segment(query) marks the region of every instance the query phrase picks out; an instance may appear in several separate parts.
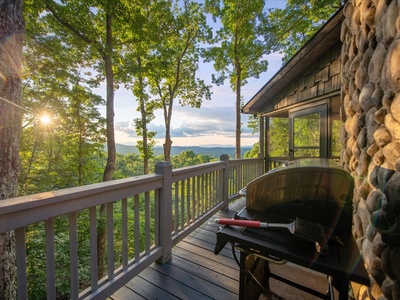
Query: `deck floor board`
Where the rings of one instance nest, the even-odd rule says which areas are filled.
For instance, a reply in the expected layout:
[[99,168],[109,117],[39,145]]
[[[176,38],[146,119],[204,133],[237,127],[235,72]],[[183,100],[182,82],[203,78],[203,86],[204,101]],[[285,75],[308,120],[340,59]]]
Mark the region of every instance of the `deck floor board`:
[[[165,264],[154,263],[130,281],[122,288],[112,295],[109,299],[116,300],[136,299],[140,300],[147,299],[225,299],[238,299],[239,289],[239,268],[233,257],[231,246],[227,244],[217,256],[213,253],[216,240],[216,235],[219,225],[213,222],[213,218],[231,217],[244,206],[243,199],[230,204],[230,210],[220,211],[173,248],[171,260]],[[310,295],[306,295],[285,285],[271,281],[271,290],[278,294],[282,292],[285,299],[291,300],[297,299],[310,300],[319,299]],[[320,288],[324,281],[323,276],[310,277],[311,274],[304,275],[304,271],[289,266],[270,266],[278,274],[285,276],[285,272],[299,278],[306,276],[310,281],[315,280],[314,285]],[[269,299],[262,295],[259,299]]]

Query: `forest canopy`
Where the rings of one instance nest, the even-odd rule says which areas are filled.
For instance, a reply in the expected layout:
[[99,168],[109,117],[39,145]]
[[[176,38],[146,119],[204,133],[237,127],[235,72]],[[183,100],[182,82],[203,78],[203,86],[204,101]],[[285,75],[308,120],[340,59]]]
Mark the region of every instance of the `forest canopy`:
[[[243,19],[246,24],[233,23],[233,19],[227,13],[232,1],[215,2],[177,1],[166,0],[130,2],[122,1],[74,0],[66,1],[24,1],[24,13],[26,32],[23,54],[22,100],[23,112],[20,152],[21,165],[19,177],[19,195],[23,195],[149,173],[157,161],[164,160],[171,161],[174,167],[178,167],[208,162],[216,158],[189,153],[182,153],[176,157],[171,157],[172,136],[170,129],[174,105],[187,105],[201,109],[202,102],[211,98],[211,87],[199,75],[199,67],[204,59],[215,64],[216,70],[215,84],[222,84],[225,76],[234,76],[234,61],[221,61],[223,52],[216,51],[226,44],[241,36],[231,36],[233,25],[236,31],[253,35],[254,40],[240,44],[242,79],[233,86],[234,90],[247,83],[246,78],[254,77],[267,70],[268,64],[265,54],[273,52],[281,52],[287,61],[340,6],[341,2],[289,0],[284,7],[274,8],[266,1],[258,0],[247,7]],[[139,111],[141,117],[134,119],[137,135],[143,137],[137,144],[139,154],[118,155],[115,149],[114,110],[115,92],[122,87],[132,92],[131,112]],[[149,124],[154,121],[156,110],[163,110],[165,131],[164,156],[155,156],[154,151],[156,132],[149,130]],[[257,157],[257,143],[252,151],[245,153],[244,157]],[[280,153],[286,151],[287,146],[275,144],[275,152]],[[253,9],[257,11],[257,19],[246,19]],[[104,98],[93,91],[105,86]],[[98,109],[106,105],[107,115],[103,116]],[[40,118],[48,115],[50,122],[45,123]],[[245,68],[246,57],[253,65]],[[259,46],[256,52],[254,42]],[[231,85],[236,82],[231,78]]]

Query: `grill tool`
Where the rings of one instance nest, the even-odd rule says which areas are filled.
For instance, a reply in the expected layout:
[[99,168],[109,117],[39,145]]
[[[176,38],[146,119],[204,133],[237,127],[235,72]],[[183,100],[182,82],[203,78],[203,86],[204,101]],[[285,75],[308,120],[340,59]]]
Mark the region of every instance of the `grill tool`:
[[290,233],[302,238],[309,240],[315,243],[317,252],[323,255],[327,254],[328,249],[327,246],[327,241],[323,227],[319,224],[307,221],[303,219],[297,218],[292,222],[288,223],[272,223],[264,222],[253,220],[241,220],[225,218],[214,219],[214,222],[223,225],[232,225],[248,227],[255,228],[284,228],[288,229]]

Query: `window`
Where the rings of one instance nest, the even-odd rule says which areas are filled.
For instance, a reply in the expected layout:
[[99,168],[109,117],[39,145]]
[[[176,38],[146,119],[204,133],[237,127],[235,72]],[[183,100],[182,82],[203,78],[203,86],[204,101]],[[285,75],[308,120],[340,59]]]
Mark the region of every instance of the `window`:
[[283,158],[288,159],[289,141],[289,119],[284,117],[269,117],[269,137],[268,142],[269,152],[269,156],[275,158]]
[[324,104],[296,111],[289,113],[290,138],[289,142],[290,154],[290,160],[301,158],[316,157],[328,157],[328,141],[327,137],[328,133],[327,126],[328,122],[327,117],[327,104]]
[[293,124],[294,130],[293,141],[294,159],[302,157],[319,157],[320,155],[320,113],[316,112],[311,114],[300,116],[293,119]]

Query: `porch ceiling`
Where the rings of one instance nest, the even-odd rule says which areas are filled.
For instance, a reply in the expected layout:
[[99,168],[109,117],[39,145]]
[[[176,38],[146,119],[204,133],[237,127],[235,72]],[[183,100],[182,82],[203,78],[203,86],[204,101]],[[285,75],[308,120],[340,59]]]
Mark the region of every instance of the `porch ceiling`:
[[242,113],[249,114],[262,114],[264,105],[271,99],[292,80],[294,79],[312,63],[320,54],[326,51],[340,39],[341,24],[344,19],[341,7],[336,13],[319,31],[315,33],[313,37],[269,80],[243,107],[242,109]]

